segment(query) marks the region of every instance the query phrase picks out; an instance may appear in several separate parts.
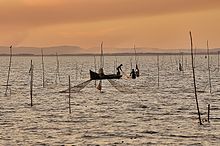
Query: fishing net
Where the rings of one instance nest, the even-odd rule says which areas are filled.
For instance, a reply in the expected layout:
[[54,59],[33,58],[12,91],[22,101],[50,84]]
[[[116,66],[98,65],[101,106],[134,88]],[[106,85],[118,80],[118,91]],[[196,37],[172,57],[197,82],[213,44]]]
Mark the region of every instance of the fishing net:
[[135,93],[133,89],[127,87],[127,86],[117,82],[117,81],[112,80],[108,79],[108,80],[113,87],[114,87],[119,91],[123,93],[130,94]]
[[[84,82],[77,85],[73,87],[71,87],[71,93],[75,93],[79,92],[89,84],[92,80],[88,80]],[[69,88],[68,89],[58,92],[60,93],[69,93]]]

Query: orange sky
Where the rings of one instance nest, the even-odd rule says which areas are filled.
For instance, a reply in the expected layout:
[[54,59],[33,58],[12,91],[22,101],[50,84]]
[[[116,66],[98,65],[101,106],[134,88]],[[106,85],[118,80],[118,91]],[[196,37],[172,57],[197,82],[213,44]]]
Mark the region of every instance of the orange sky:
[[106,47],[110,48],[123,47],[132,47],[134,43],[140,47],[147,47],[173,49],[189,48],[189,40],[188,31],[192,30],[194,37],[195,45],[200,48],[204,47],[207,39],[210,41],[210,47],[220,47],[220,0],[0,0],[0,46],[13,44],[17,46],[36,46],[34,47],[61,45],[77,45],[86,48],[91,48],[99,46],[100,42],[104,41]]

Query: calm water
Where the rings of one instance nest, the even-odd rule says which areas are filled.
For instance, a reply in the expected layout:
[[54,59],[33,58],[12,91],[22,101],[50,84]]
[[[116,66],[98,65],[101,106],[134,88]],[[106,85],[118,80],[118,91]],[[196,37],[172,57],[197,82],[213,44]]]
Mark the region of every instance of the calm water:
[[[139,57],[140,71],[141,77],[135,80],[128,79],[124,77],[120,80],[114,80],[120,85],[120,90],[126,92],[121,92],[115,89],[107,80],[103,82],[103,94],[96,89],[94,80],[79,93],[72,93],[71,100],[72,113],[68,114],[68,95],[59,93],[59,91],[64,90],[68,88],[68,75],[71,75],[72,85],[76,85],[89,79],[89,69],[94,70],[94,57],[60,57],[60,81],[58,85],[55,85],[56,68],[56,57],[45,57],[45,69],[46,87],[42,89],[42,82],[41,57],[13,57],[10,80],[11,88],[10,86],[11,96],[4,97],[5,87],[0,85],[0,145],[108,145],[209,145],[220,145],[220,73],[217,69],[217,56],[211,56],[212,95],[209,93],[207,61],[204,56],[196,56],[196,70],[199,102],[202,118],[204,123],[201,127],[198,123],[198,119],[193,89],[193,85],[191,73],[190,56],[184,58],[184,73],[177,71],[179,56],[160,56],[160,86],[158,89],[157,80],[157,64],[155,56],[145,56]],[[1,85],[6,85],[9,57],[0,57],[0,77]],[[30,62],[32,58],[34,65],[34,85],[33,102],[34,106],[30,108],[29,83],[30,78],[29,74]],[[117,64],[123,64],[123,70],[128,75],[130,71],[130,59],[135,64],[134,57],[117,57]],[[113,73],[115,57],[106,57],[104,71],[107,73]],[[207,116],[207,104],[211,104],[211,116],[210,124],[206,122]],[[97,56],[96,60],[98,69],[99,59]]]

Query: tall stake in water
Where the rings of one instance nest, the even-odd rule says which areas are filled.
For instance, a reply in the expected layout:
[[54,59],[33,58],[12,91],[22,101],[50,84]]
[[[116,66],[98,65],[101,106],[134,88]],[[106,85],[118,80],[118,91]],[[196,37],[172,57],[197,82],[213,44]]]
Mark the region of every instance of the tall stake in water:
[[8,73],[6,86],[5,95],[6,97],[7,95],[9,84],[10,74],[11,70],[12,58],[12,46],[10,46],[10,53],[9,64]]
[[207,49],[208,63],[208,67],[209,79],[210,93],[212,92],[212,86],[211,81],[211,77],[210,64],[210,58],[209,47],[209,43],[207,39]]
[[114,66],[114,75],[116,73],[116,69],[118,65],[117,64],[117,57],[115,55]]
[[220,51],[218,51],[218,71],[219,73],[219,68],[220,64],[219,61],[219,57]]
[[116,71],[116,63],[114,59],[114,67],[113,69],[114,73],[113,71],[114,75]]
[[[96,56],[94,56],[94,67],[95,73],[97,69],[96,60]],[[95,81],[95,88],[96,86],[96,79]]]
[[193,41],[191,32],[190,30],[190,35],[191,47],[191,51],[192,65],[193,76],[194,88],[196,103],[198,112],[199,120],[200,125],[202,125],[200,114],[198,100],[197,96],[196,81],[195,77],[194,62],[193,47]]
[[78,78],[78,63],[76,62],[75,66],[76,76],[75,77],[77,81]]
[[210,123],[210,104],[208,104],[208,123]]
[[104,68],[104,62],[103,49],[103,41],[101,44],[101,50],[100,63],[100,68]]
[[158,74],[158,89],[159,87],[159,77],[160,73],[159,75],[160,70],[159,63],[159,53],[157,56],[157,62]]
[[135,62],[137,66],[137,58],[136,47],[134,43],[134,45],[135,57]]
[[118,65],[118,60],[116,56],[115,58],[116,68]]
[[56,74],[56,78],[55,82],[57,85],[58,81],[58,79],[60,83],[60,79],[59,66],[60,66],[59,63],[58,53],[56,53],[56,59],[57,63]]
[[83,73],[83,63],[82,63],[80,71],[80,79],[82,79]]
[[71,82],[70,75],[68,76],[69,80],[69,112],[71,115],[71,99],[70,101],[71,95]]
[[132,58],[130,58],[130,69],[132,72]]
[[31,63],[30,72],[29,70],[31,78],[30,83],[30,92],[31,104],[31,108],[33,105],[33,99],[32,101],[33,95],[33,68],[34,70],[32,61],[31,59]]
[[[104,75],[104,70],[103,72],[104,65],[104,61],[103,48],[103,41],[101,44],[101,51],[100,60],[100,64],[99,75],[102,76]],[[101,91],[100,92],[101,94],[102,86],[102,81],[101,79],[97,88],[97,89]]]
[[42,63],[42,83],[43,89],[45,86],[45,78],[44,65],[44,58],[43,49],[41,49]]
[[194,53],[194,66],[195,68],[197,57],[197,48],[196,45],[193,53]]
[[173,67],[171,68],[174,68],[173,65],[172,57],[170,55],[169,57],[171,66]]
[[182,70],[184,73],[184,67],[185,69],[184,64],[184,58],[183,54],[184,56],[183,52],[181,52],[182,62]]
[[97,69],[96,60],[96,56],[94,56],[94,67],[95,73]]

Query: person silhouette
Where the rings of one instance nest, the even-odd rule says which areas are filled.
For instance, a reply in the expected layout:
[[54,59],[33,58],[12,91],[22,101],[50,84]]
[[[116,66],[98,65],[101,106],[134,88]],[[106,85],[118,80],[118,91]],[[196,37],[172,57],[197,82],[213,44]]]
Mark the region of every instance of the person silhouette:
[[136,73],[134,69],[133,68],[130,74],[130,76],[133,78],[131,79],[136,79]]
[[124,65],[120,64],[116,69],[117,69],[117,75],[118,75],[122,74],[119,72],[123,70],[122,69],[121,67]]
[[136,77],[139,77],[140,73],[139,75],[139,69],[137,63],[136,66]]

